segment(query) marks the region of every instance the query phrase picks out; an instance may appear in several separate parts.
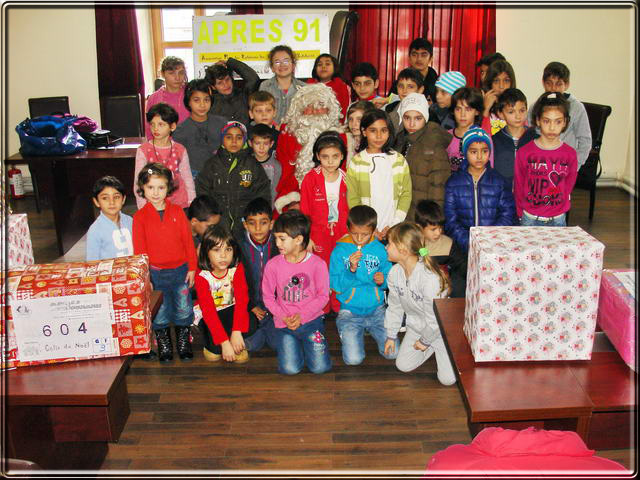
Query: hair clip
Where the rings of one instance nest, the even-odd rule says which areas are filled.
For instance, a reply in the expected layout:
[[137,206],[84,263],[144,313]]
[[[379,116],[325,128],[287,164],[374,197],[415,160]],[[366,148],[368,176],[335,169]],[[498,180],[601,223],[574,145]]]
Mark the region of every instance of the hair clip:
[[147,169],[148,174],[150,174],[150,175],[154,174],[154,173],[153,169],[149,168],[150,169]]
[[429,255],[429,250],[427,248],[423,247],[421,248],[420,248],[418,252],[421,257],[425,257],[425,256]]

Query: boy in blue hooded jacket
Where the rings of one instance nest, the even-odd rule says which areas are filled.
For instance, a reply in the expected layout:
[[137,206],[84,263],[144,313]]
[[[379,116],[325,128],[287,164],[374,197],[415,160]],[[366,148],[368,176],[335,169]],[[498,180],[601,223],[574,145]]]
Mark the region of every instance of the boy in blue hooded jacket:
[[386,331],[384,325],[385,309],[384,290],[387,285],[387,275],[392,265],[388,260],[386,250],[382,243],[373,236],[377,226],[377,215],[374,209],[365,205],[359,205],[350,209],[347,220],[348,234],[339,239],[330,257],[330,288],[335,291],[341,306],[336,318],[336,322],[342,345],[342,354],[344,362],[348,365],[358,365],[365,359],[364,340],[365,331],[371,334],[378,346],[379,353],[387,359],[393,359],[397,355],[398,345],[389,356],[384,354],[384,347],[386,339]]

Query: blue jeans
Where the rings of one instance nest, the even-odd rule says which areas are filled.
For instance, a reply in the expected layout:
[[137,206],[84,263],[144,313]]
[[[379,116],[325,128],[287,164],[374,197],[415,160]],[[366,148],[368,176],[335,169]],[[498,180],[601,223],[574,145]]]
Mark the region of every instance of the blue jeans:
[[346,365],[357,365],[361,364],[365,357],[364,338],[365,331],[368,331],[377,343],[379,354],[388,359],[393,359],[397,356],[398,348],[398,341],[396,338],[396,344],[393,353],[388,356],[384,354],[384,348],[386,340],[386,330],[384,326],[385,306],[381,305],[371,314],[367,316],[358,316],[347,310],[341,309],[336,318],[336,323],[342,344],[342,356]]
[[283,374],[292,375],[299,373],[306,363],[312,373],[320,374],[329,371],[332,365],[327,341],[325,335],[324,316],[320,316],[314,320],[302,325],[295,330],[284,328],[276,328],[277,345],[278,371]]
[[153,330],[158,330],[166,328],[172,323],[176,326],[190,326],[193,321],[193,303],[188,284],[184,281],[188,271],[187,263],[174,269],[161,269],[151,268],[150,271],[152,284],[155,290],[160,290],[163,294],[163,302],[157,314],[153,320]]
[[[532,216],[523,212],[521,219],[521,226],[537,226],[560,227],[566,227],[566,214],[562,214],[559,218],[555,218],[551,217],[551,219],[547,221],[541,220],[538,217]],[[539,217],[542,218],[547,218],[545,217]]]
[[[245,345],[248,351],[252,352],[261,350],[264,346],[265,342],[272,350],[277,350],[277,332],[272,315],[268,312],[260,323],[258,321],[258,327],[254,334],[244,339]],[[251,312],[249,312],[250,317],[255,315]]]

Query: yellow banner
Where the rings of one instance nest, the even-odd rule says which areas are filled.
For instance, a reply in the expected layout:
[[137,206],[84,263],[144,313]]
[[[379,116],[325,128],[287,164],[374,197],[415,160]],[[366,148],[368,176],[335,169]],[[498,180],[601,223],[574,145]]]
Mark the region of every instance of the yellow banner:
[[[199,54],[198,58],[200,63],[214,63],[221,60],[226,60],[231,57],[244,62],[251,61],[268,61],[268,51],[258,51],[256,52],[204,52]],[[314,59],[321,54],[320,50],[296,50],[294,52],[298,60],[305,60]]]

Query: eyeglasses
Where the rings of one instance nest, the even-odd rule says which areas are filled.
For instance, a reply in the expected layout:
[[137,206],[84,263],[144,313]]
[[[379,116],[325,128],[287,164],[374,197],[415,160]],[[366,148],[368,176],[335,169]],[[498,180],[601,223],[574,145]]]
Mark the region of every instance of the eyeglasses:
[[286,66],[292,63],[291,60],[287,59],[283,59],[285,60],[281,60],[275,61],[273,62],[275,66],[279,66],[281,65]]

